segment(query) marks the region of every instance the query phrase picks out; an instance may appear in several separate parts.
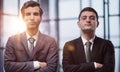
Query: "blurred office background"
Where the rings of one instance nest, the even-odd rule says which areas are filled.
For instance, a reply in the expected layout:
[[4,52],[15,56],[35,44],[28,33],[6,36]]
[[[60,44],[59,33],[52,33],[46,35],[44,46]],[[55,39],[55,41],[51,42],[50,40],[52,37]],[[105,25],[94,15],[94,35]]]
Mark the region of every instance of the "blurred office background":
[[[43,16],[43,20],[40,26],[40,30],[44,33],[49,35],[55,38],[58,43],[59,49],[59,71],[57,72],[63,72],[61,62],[62,64],[62,53],[64,44],[66,41],[74,39],[79,37],[81,33],[77,25],[78,16],[81,9],[88,6],[92,7],[96,9],[99,15],[99,20],[100,24],[98,28],[97,27],[96,35],[101,37],[105,39],[111,40],[115,47],[115,72],[120,72],[120,0],[33,0],[40,2],[42,8],[44,12]],[[0,0],[0,72],[4,72],[4,64],[3,59],[4,61],[4,55],[5,45],[9,36],[22,32],[25,30],[25,26],[24,23],[21,18],[20,9],[24,2],[29,0]]]

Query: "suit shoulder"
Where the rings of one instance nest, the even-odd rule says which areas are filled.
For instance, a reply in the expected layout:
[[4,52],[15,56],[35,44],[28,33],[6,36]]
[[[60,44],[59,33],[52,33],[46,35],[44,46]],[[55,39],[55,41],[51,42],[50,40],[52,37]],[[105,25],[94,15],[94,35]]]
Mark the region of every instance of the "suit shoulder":
[[50,41],[54,41],[56,39],[51,36],[44,34],[42,34],[42,38],[43,36],[45,40]]
[[68,48],[66,47],[73,49],[71,48],[75,48],[73,47],[80,43],[81,38],[80,40],[80,38],[78,38],[65,42],[65,43],[64,47]]
[[76,43],[81,40],[80,39],[80,38],[78,38],[65,42],[68,43],[73,43],[71,44]]
[[111,41],[109,40],[98,37],[94,38],[97,40],[104,41]]
[[64,48],[64,50],[68,50],[68,51],[72,52],[77,48],[75,47],[78,42],[79,44],[80,38],[76,38],[76,39],[71,40],[65,43]]
[[97,38],[96,36],[95,41],[106,44],[107,43],[108,43],[112,44],[113,43],[109,40],[98,37]]
[[15,39],[21,37],[24,33],[25,32],[16,34],[10,36],[9,39]]

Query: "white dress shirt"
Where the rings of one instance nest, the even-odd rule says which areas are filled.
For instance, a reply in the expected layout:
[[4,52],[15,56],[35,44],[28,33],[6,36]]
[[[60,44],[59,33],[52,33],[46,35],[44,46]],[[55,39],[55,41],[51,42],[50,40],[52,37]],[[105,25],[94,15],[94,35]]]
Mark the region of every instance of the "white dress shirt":
[[[38,69],[40,67],[39,62],[40,61],[33,61],[34,69]],[[36,44],[36,43],[38,39],[39,31],[33,36],[31,36],[35,39],[34,46],[35,48]],[[26,31],[27,41],[29,50],[30,48],[30,43],[28,39],[31,37]]]
[[[91,43],[90,51],[91,50],[92,51],[94,41],[95,37],[95,36],[89,40]],[[84,49],[86,48],[86,47],[85,43],[88,42],[83,36],[81,36],[82,42],[83,40]],[[96,69],[97,67],[96,62],[94,62],[94,65]],[[86,55],[86,52],[85,53]],[[85,50],[84,50],[84,51],[85,51]]]

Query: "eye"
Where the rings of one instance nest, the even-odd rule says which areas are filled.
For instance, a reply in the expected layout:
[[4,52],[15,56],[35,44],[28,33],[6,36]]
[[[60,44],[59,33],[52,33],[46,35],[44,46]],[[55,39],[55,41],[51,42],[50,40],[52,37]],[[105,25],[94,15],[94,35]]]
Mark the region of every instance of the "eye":
[[87,17],[86,16],[82,16],[81,19],[81,20],[85,20]]
[[90,16],[90,20],[95,20],[96,17],[94,16]]
[[30,13],[27,13],[24,15],[29,16],[30,16]]
[[35,12],[37,13],[34,13],[35,16],[39,16],[39,13]]

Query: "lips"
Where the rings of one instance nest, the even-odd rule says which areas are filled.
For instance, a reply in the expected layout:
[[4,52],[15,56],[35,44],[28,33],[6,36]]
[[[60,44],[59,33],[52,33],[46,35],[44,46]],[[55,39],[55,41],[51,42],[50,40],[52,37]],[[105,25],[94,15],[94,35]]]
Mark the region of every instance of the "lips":
[[91,24],[85,24],[85,26],[91,26]]
[[34,25],[36,23],[34,22],[29,22],[30,25]]

